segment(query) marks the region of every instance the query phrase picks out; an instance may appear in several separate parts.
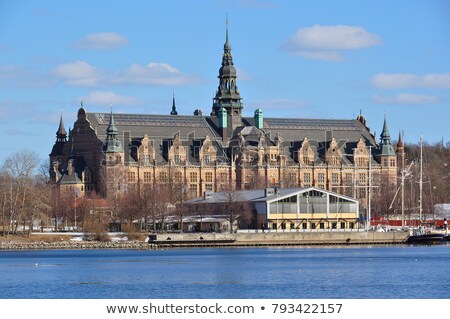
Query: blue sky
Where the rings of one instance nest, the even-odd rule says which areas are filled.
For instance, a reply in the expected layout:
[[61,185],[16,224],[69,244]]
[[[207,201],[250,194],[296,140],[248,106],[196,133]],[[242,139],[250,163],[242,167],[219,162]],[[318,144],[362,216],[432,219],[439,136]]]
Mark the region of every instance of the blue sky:
[[190,114],[198,108],[209,114],[218,81],[217,77],[225,38],[225,17],[228,12],[230,41],[235,65],[238,71],[238,84],[244,104],[244,116],[252,116],[255,108],[262,108],[265,117],[331,118],[344,119],[354,118],[362,110],[372,131],[381,132],[385,113],[391,134],[396,139],[400,130],[404,131],[406,142],[418,142],[421,134],[430,143],[450,140],[450,0],[367,1],[273,1],[269,0],[163,1],[12,1],[0,0],[0,156],[0,163],[12,152],[24,149],[36,151],[46,160],[53,144],[61,110],[67,128],[72,126],[81,100],[89,112],[108,112],[112,102],[114,112],[169,114],[174,91],[179,114]]

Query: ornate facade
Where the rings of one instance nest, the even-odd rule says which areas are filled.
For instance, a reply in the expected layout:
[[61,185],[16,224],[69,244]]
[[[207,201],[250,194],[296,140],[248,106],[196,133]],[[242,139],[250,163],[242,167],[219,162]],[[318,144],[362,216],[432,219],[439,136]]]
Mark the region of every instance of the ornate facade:
[[192,115],[178,115],[174,97],[170,115],[129,114],[99,113],[89,113],[82,104],[68,139],[62,119],[57,134],[57,138],[50,155],[50,179],[62,188],[76,188],[80,194],[95,192],[105,197],[134,190],[143,189],[147,186],[174,183],[181,185],[186,198],[201,196],[206,191],[219,191],[231,188],[238,190],[271,187],[300,187],[313,186],[362,199],[362,207],[371,191],[375,191],[382,178],[386,179],[392,184],[396,184],[398,155],[391,144],[386,117],[379,144],[371,132],[363,115],[348,120],[324,119],[265,118],[261,109],[255,109],[253,117],[242,117],[243,103],[237,84],[237,76],[232,57],[227,28],[223,56],[218,78],[219,84],[213,102],[211,114],[205,117],[199,109]]

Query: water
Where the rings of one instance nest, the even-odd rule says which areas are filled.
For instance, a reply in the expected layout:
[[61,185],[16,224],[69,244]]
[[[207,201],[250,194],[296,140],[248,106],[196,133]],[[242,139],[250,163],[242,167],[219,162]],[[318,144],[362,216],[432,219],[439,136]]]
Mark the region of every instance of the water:
[[179,249],[158,251],[116,250],[4,251],[0,251],[0,298],[195,298],[450,298],[450,245],[432,246],[372,246],[281,248],[261,248]]

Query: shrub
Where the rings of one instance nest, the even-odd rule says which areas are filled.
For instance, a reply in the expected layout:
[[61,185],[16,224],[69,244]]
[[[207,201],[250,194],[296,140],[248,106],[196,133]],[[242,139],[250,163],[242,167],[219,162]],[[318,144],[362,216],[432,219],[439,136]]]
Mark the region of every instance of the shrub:
[[84,235],[84,239],[90,241],[109,242],[112,240],[111,239],[106,230],[106,225],[102,224],[89,223],[85,223],[84,227],[83,228]]

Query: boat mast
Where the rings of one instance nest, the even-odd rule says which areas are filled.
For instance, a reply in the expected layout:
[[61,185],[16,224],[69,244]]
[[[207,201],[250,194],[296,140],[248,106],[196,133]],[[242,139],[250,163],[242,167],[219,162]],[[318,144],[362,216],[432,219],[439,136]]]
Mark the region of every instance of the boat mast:
[[422,201],[423,181],[423,147],[422,136],[421,134],[420,141],[420,170],[419,189],[419,222],[422,222],[422,214],[423,208]]
[[402,155],[401,161],[402,159],[401,168],[401,203],[402,223],[402,227],[405,227],[405,209],[404,211],[405,205],[405,196],[404,192],[405,174],[405,169],[406,171],[405,162],[405,152],[403,147],[401,157]]
[[368,225],[368,229],[366,230],[369,230],[371,226],[371,183],[371,166],[372,150],[372,146],[369,146],[369,160],[368,171],[369,169],[368,176],[368,204],[367,211]]

